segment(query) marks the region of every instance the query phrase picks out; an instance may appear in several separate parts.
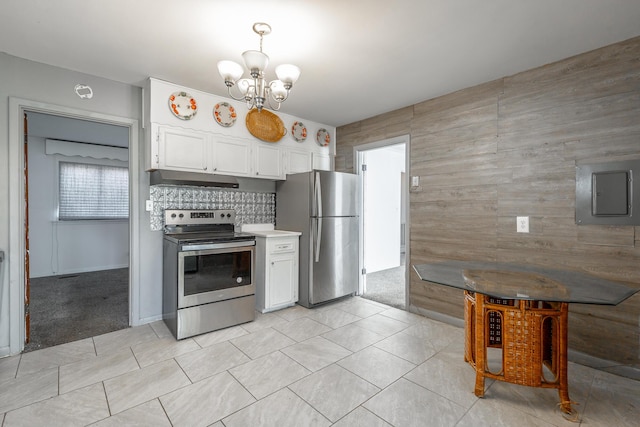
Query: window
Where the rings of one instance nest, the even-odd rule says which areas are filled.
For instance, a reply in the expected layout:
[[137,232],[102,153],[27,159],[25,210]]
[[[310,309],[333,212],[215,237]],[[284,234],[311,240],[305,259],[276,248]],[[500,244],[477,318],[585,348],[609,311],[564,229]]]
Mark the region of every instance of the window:
[[59,162],[59,209],[58,216],[59,220],[120,219],[127,219],[129,210],[128,179],[128,169],[124,167],[64,162]]

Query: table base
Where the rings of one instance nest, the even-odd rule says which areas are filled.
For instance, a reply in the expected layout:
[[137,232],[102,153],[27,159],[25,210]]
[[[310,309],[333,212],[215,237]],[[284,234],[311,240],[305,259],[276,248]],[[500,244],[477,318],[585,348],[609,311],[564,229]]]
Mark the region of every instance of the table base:
[[[500,299],[465,290],[464,316],[465,322],[465,360],[476,370],[475,396],[484,397],[486,378],[527,386],[558,389],[561,410],[565,414],[574,414],[568,392],[567,365],[567,341],[568,303],[564,303],[524,300]],[[487,356],[487,348],[502,349],[502,363],[500,369],[490,369]]]

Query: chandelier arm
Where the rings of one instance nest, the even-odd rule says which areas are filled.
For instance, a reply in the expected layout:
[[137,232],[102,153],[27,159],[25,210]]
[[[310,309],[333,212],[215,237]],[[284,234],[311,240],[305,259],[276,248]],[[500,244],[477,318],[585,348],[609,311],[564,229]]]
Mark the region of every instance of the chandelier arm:
[[281,106],[281,102],[278,101],[274,99],[275,102],[277,102],[277,107],[274,107],[272,103],[273,96],[269,93],[267,96],[267,102],[269,106],[272,110],[277,111],[279,110]]
[[243,95],[242,95],[239,97],[235,97],[231,92],[231,87],[233,86],[228,86],[228,95],[233,99],[237,101],[245,100],[247,98]]

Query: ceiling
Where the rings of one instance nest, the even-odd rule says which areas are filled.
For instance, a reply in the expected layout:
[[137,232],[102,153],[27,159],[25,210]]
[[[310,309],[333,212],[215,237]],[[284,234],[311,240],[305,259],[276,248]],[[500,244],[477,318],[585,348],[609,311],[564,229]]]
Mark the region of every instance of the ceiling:
[[268,22],[274,31],[264,39],[264,51],[272,58],[266,79],[273,79],[275,65],[293,62],[303,70],[281,112],[333,126],[339,126],[542,65],[640,35],[640,1],[636,0],[304,0],[108,0],[1,0],[0,51],[23,58],[139,86],[150,76],[226,97],[226,88],[217,72],[217,62],[225,58],[241,63],[241,52],[259,48],[259,38],[252,30],[253,22]]

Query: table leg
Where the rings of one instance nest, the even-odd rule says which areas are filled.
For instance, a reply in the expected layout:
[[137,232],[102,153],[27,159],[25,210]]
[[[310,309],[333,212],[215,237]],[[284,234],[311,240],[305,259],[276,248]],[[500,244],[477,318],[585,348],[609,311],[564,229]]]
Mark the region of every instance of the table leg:
[[476,294],[475,304],[476,302],[474,327],[475,333],[475,341],[473,344],[475,347],[475,359],[476,379],[474,392],[477,397],[484,397],[485,387],[485,378],[486,352],[486,345],[485,336],[486,332],[484,314],[484,296],[480,294]]
[[559,332],[558,359],[559,364],[558,371],[558,390],[560,401],[560,406],[562,413],[570,415],[577,415],[577,412],[572,409],[568,389],[568,370],[567,366],[568,354],[568,303],[562,303],[560,309],[560,313],[558,325]]

